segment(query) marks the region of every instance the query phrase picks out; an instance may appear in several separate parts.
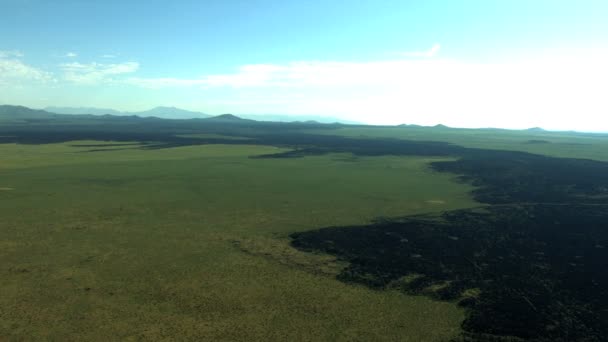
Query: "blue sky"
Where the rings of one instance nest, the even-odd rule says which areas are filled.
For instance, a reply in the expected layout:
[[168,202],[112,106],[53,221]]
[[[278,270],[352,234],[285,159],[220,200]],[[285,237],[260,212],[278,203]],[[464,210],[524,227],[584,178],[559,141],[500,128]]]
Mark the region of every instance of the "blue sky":
[[608,130],[608,83],[608,1],[513,0],[503,1],[288,1],[153,1],[0,0],[0,103],[25,105],[30,107],[61,106],[109,107],[124,110],[141,110],[160,105],[174,106],[211,113],[259,114],[263,113],[328,115],[377,124],[415,123],[475,127],[487,126],[517,128],[540,126],[552,129]]

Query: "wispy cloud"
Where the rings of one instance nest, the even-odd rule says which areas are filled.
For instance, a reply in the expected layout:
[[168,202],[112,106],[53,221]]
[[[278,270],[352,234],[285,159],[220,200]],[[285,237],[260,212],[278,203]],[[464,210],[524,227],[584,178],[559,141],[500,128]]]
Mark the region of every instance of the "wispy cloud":
[[17,51],[0,51],[0,84],[15,84],[25,82],[46,82],[53,81],[53,74],[27,64],[23,62],[20,58],[24,55]]
[[135,62],[130,62],[110,64],[96,63],[96,62],[85,64],[76,62],[60,64],[63,72],[63,79],[71,82],[91,85],[114,81],[114,76],[136,72],[139,68],[139,63]]
[[101,56],[101,58],[112,59],[117,57],[116,55],[112,54],[105,54]]
[[182,86],[222,87],[237,88],[257,88],[280,87],[285,88],[358,86],[393,85],[397,83],[402,83],[408,79],[418,79],[421,74],[450,63],[446,61],[425,61],[400,59],[402,60],[391,60],[359,62],[315,61],[299,61],[282,64],[250,64],[239,67],[236,72],[225,74],[213,74],[190,79],[169,78],[128,78],[125,82],[143,87],[156,88]]
[[69,58],[74,58],[78,56],[79,55],[73,52],[68,52],[63,56]]
[[11,51],[3,50],[5,51],[0,50],[0,58],[20,58],[24,56],[24,54],[17,50],[9,50]]
[[399,53],[399,55],[406,57],[432,58],[436,56],[439,52],[441,48],[441,44],[434,44],[429,50],[423,51],[408,51]]
[[203,76],[199,78],[185,79],[167,77],[163,78],[130,78],[124,81],[130,84],[148,88],[176,87],[185,86],[220,87],[227,87],[240,88],[245,87],[294,86],[297,76],[293,73],[300,73],[305,76],[292,65],[253,64],[241,66],[236,73],[230,74],[220,74]]

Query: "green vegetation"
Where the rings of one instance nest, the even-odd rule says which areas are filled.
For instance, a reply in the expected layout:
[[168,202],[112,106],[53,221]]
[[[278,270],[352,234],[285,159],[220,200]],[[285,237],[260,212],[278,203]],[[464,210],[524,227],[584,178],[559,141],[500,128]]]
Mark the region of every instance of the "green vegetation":
[[334,130],[320,130],[314,129],[309,131],[319,134],[326,134],[357,138],[390,138],[420,141],[443,141],[466,147],[474,148],[522,151],[532,153],[558,157],[573,158],[584,158],[608,161],[608,134],[591,134],[568,132],[559,132],[528,130],[469,129],[457,129],[441,127],[419,127],[411,126],[389,127],[355,126],[344,126]]
[[[208,145],[149,150],[124,148],[139,146],[107,142],[80,141],[38,145],[0,144],[0,215],[2,219],[0,234],[0,336],[7,339],[92,340],[138,339],[243,340],[380,340],[422,341],[443,340],[458,334],[465,312],[453,303],[436,301],[420,296],[407,296],[395,291],[375,291],[359,285],[348,285],[333,279],[342,267],[333,257],[298,252],[289,246],[287,236],[293,232],[311,230],[322,226],[364,224],[378,216],[387,217],[475,206],[468,194],[471,187],[453,181],[453,175],[430,171],[427,163],[447,158],[423,157],[355,157],[347,153],[292,159],[253,159],[249,156],[281,152],[277,147],[245,145]],[[87,152],[93,144],[105,145],[101,152]]]
[[150,118],[51,114],[22,107],[0,106],[0,207],[0,257],[3,275],[0,290],[9,294],[0,300],[0,336],[15,339],[68,339],[311,340],[457,340],[478,341],[522,338],[537,341],[605,340],[608,302],[606,267],[608,239],[604,226],[608,192],[607,138],[603,135],[563,132],[450,129],[446,127],[373,127],[295,123],[258,122],[227,115],[207,119],[169,120]]

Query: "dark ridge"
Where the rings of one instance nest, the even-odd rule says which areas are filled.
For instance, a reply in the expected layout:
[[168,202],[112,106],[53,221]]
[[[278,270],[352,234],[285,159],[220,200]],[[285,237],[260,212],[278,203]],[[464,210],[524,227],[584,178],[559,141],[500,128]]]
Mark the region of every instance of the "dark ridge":
[[222,114],[220,115],[214,116],[207,119],[208,120],[214,120],[233,121],[255,121],[253,120],[244,119],[232,114]]
[[37,110],[31,109],[27,107],[22,106],[6,105],[0,105],[0,120],[2,117],[15,118],[54,118],[55,114],[47,112],[43,110]]

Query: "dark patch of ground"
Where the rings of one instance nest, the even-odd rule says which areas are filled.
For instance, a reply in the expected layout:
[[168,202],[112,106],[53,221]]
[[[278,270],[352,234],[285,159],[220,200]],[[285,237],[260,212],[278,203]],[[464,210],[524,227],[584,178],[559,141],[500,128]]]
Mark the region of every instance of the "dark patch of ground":
[[432,167],[438,171],[459,174],[463,181],[469,182],[478,187],[474,192],[475,199],[481,202],[493,204],[526,203],[607,203],[607,199],[602,197],[608,195],[608,163],[592,160],[559,158],[543,156],[521,152],[478,150],[467,150],[461,159],[454,161],[433,163]]
[[126,146],[138,146],[142,144],[138,142],[136,143],[117,143],[97,144],[73,144],[70,146],[77,147],[114,147],[119,146],[117,147]]
[[[521,206],[494,206],[479,210],[463,210],[448,212],[438,217],[408,217],[393,221],[379,222],[367,226],[331,227],[315,231],[292,234],[294,247],[308,251],[320,251],[337,256],[351,264],[337,277],[343,281],[361,283],[374,288],[398,287],[406,292],[430,294],[441,300],[460,300],[461,304],[472,309],[462,328],[472,333],[512,336],[541,341],[602,341],[608,336],[608,268],[608,206],[588,205],[525,205]],[[475,288],[480,289],[479,296],[467,296],[465,290]],[[401,278],[408,275],[419,275],[406,282]]]

